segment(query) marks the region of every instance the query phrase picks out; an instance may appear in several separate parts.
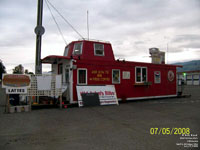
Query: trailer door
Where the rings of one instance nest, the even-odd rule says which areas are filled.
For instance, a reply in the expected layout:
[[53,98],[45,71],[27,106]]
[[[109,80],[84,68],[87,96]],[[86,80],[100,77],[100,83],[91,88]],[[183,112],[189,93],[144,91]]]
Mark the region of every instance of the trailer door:
[[63,96],[65,97],[67,98],[65,99],[71,103],[73,98],[72,95],[72,90],[73,72],[71,68],[72,68],[72,65],[70,60],[68,63],[67,61],[66,67],[65,65],[63,76],[64,74],[63,80],[64,78],[63,87]]

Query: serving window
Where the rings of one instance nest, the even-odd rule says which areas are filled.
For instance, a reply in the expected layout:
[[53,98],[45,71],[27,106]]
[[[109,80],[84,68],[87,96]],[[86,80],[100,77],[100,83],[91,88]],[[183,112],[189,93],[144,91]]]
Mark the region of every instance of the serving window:
[[142,83],[147,82],[147,68],[145,67],[136,67],[135,72],[136,76],[135,74],[136,79],[135,77],[136,83]]

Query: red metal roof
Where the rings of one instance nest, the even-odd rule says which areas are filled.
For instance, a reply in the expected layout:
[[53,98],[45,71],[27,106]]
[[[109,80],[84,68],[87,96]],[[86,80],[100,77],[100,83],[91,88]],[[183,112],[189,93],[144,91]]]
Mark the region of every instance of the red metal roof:
[[53,63],[59,61],[57,60],[66,59],[70,59],[70,57],[65,56],[51,55],[49,56],[48,56],[42,59],[42,63]]

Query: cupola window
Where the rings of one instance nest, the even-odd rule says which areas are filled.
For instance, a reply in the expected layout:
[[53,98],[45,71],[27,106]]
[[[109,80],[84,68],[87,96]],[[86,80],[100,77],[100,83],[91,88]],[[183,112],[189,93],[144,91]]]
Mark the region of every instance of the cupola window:
[[94,54],[97,56],[104,56],[104,45],[102,44],[95,43],[94,46]]

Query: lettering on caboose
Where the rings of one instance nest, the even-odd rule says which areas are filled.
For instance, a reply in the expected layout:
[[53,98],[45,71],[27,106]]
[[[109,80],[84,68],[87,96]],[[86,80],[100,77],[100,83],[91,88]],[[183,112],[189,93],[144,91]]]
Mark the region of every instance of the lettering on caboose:
[[102,82],[106,81],[110,81],[110,76],[109,78],[110,73],[109,70],[92,70],[91,73],[91,77],[88,79],[91,81],[98,81]]

